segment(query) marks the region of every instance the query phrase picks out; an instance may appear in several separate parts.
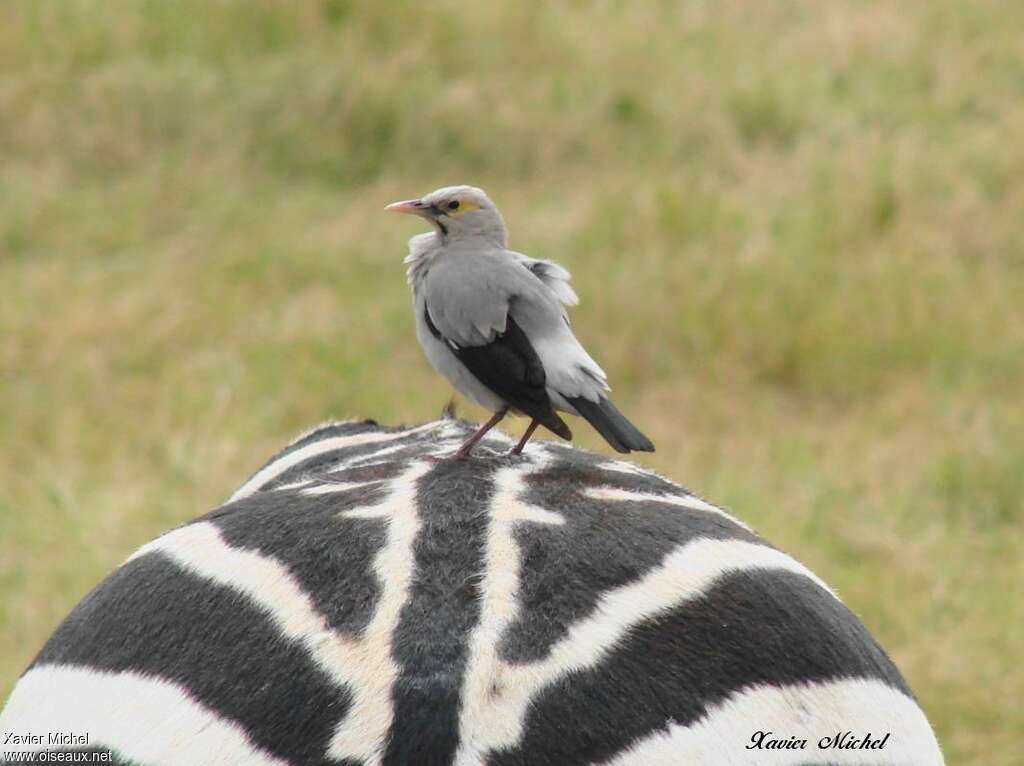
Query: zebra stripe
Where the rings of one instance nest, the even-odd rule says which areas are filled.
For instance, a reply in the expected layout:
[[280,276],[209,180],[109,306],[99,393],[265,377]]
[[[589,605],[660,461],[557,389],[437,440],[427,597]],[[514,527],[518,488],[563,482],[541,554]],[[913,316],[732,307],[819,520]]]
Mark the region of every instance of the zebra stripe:
[[[468,433],[463,423],[445,421],[392,431],[369,423],[332,423],[293,442],[258,471],[225,505],[145,545],[74,609],[23,676],[0,718],[5,729],[82,728],[126,763],[423,764],[545,764],[806,763],[943,763],[934,736],[900,674],[856,618],[818,577],[721,509],[665,479],[628,464],[556,445],[534,447],[523,460],[498,456],[511,441],[500,435],[482,442],[479,457],[468,463],[441,461]],[[851,729],[894,732],[886,751],[860,752],[746,751],[754,731],[771,729],[783,737],[819,738]]]
[[[2,721],[5,731],[47,732],[68,731],[89,734],[91,740],[115,746],[123,758],[137,763],[158,766],[176,766],[183,764],[217,763],[226,766],[287,766],[288,761],[273,756],[253,744],[244,728],[194,700],[187,687],[132,672],[105,672],[83,667],[48,665],[31,669],[20,680],[17,691],[4,711]],[[42,746],[28,746],[23,749],[31,752],[46,749]]]
[[[459,729],[461,742],[455,763],[478,763],[481,753],[517,741],[520,732],[517,725],[522,717],[522,701],[528,701],[528,694],[513,699],[506,695],[515,688],[515,674],[519,668],[529,671],[529,666],[514,667],[501,659],[498,649],[502,637],[517,615],[521,557],[513,532],[519,524],[562,525],[565,521],[559,514],[520,501],[525,482],[522,472],[507,468],[499,471],[495,479],[495,494],[491,504],[491,522],[487,537],[481,586],[480,620],[470,640],[470,661],[463,685]],[[543,467],[546,461],[541,461],[537,467]]]
[[358,658],[347,668],[348,684],[354,695],[354,703],[349,713],[335,728],[329,750],[330,757],[339,760],[348,759],[371,763],[379,759],[381,747],[393,722],[394,709],[389,698],[401,669],[393,657],[395,633],[403,606],[407,600],[414,574],[412,552],[420,527],[415,487],[428,468],[425,463],[414,463],[392,485],[392,490],[383,504],[366,508],[357,508],[344,512],[348,519],[387,520],[387,538],[372,564],[382,588],[373,615],[357,642]]
[[[715,582],[730,572],[748,569],[777,569],[797,573],[827,588],[803,566],[774,549],[744,541],[696,539],[680,547],[638,581],[605,593],[589,617],[573,625],[568,634],[552,647],[545,661],[514,665],[501,660],[497,651],[499,639],[515,616],[518,554],[509,528],[518,522],[565,523],[558,515],[520,503],[524,478],[520,471],[507,469],[496,482],[500,490],[491,508],[492,528],[487,573],[498,573],[499,582],[484,581],[484,618],[476,642],[478,649],[463,699],[465,712],[461,728],[466,741],[480,753],[514,747],[519,743],[529,707],[543,689],[553,686],[570,674],[596,667],[635,626],[681,604],[702,597]],[[467,747],[465,743],[458,762],[468,762]]]
[[[818,683],[754,687],[733,695],[708,711],[704,718],[689,727],[671,723],[667,728],[631,745],[627,751],[607,762],[607,766],[676,766],[683,763],[701,764],[722,762],[735,763],[753,762],[760,766],[799,766],[808,762],[807,750],[760,749],[748,750],[753,741],[735,736],[735,732],[750,730],[750,721],[757,721],[760,731],[771,732],[779,739],[795,738],[807,740],[810,752],[815,752],[823,737],[835,737],[837,721],[857,720],[862,733],[872,732],[877,739],[888,731],[900,731],[906,739],[892,746],[899,748],[898,760],[875,760],[917,765],[940,762],[941,757],[922,711],[910,698],[879,682],[858,679]],[[830,749],[817,750],[831,764],[865,764],[865,751]]]
[[357,433],[316,440],[280,455],[259,471],[231,496],[227,502],[234,502],[249,496],[295,466],[308,462],[312,459],[328,453],[360,445],[373,445],[408,438],[424,431],[439,431],[437,424],[431,423],[419,427],[393,433]]
[[644,492],[635,492],[613,487],[594,487],[586,490],[585,496],[598,500],[603,500],[663,503],[669,505],[674,505],[685,509],[704,511],[717,514],[749,531],[751,528],[723,510],[692,495],[675,495]]

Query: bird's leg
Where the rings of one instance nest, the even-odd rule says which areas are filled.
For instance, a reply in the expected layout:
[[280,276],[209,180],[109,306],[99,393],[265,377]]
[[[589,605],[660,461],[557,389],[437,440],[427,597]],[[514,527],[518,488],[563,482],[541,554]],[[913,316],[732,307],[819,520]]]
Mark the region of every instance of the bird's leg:
[[505,417],[509,408],[506,406],[497,412],[470,437],[459,449],[454,455],[453,459],[460,460],[464,460],[468,458],[473,447],[483,438],[486,433]]
[[517,445],[511,450],[510,454],[517,455],[521,454],[526,444],[529,440],[539,424],[539,420],[532,419],[528,427]]

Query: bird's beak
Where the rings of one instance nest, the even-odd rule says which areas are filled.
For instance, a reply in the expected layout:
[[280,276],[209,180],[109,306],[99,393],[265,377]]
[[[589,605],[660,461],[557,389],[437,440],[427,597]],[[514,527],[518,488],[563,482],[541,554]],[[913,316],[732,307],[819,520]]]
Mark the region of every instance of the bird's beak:
[[406,200],[393,203],[386,206],[385,210],[391,212],[417,215],[425,218],[430,217],[432,207],[417,199]]

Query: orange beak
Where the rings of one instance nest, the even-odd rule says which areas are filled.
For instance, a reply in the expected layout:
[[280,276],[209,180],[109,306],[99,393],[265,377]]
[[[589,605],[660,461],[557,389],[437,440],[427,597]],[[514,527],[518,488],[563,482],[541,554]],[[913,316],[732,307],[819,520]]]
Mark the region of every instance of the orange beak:
[[385,211],[399,213],[417,215],[423,217],[428,217],[431,210],[430,206],[417,199],[405,200],[390,204],[385,207]]

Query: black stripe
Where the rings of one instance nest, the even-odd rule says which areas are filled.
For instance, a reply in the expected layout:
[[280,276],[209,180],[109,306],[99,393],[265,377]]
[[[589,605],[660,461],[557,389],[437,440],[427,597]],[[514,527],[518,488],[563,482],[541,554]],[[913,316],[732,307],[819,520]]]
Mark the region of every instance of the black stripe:
[[310,457],[290,467],[260,487],[260,491],[270,490],[304,479],[329,474],[335,479],[338,463],[357,460],[364,457],[369,457],[380,450],[401,447],[408,449],[387,454],[386,459],[388,463],[400,463],[402,459],[422,455],[434,446],[424,440],[424,434],[411,434],[382,442],[353,445],[327,451]]
[[32,665],[67,664],[108,671],[130,671],[172,681],[186,688],[201,703],[239,724],[257,746],[296,764],[322,764],[335,723],[343,717],[350,704],[349,693],[335,685],[309,659],[304,648],[281,637],[264,612],[233,590],[183,572],[162,554],[152,553],[126,563],[77,605],[47,643]]
[[358,635],[372,617],[381,587],[373,567],[374,559],[385,542],[387,522],[381,519],[348,518],[342,515],[346,511],[377,504],[386,497],[388,486],[382,483],[323,495],[304,495],[298,491],[261,492],[195,520],[215,522],[228,545],[256,550],[285,565],[333,629]]
[[502,638],[500,651],[510,662],[528,662],[543,658],[574,622],[589,614],[606,591],[638,580],[678,546],[699,537],[714,539],[737,539],[761,542],[755,535],[715,513],[687,510],[654,502],[599,501],[585,496],[582,491],[593,486],[618,486],[635,491],[665,491],[663,479],[600,471],[597,467],[562,462],[529,478],[525,501],[557,512],[566,522],[561,526],[522,524],[513,532],[522,554],[519,596],[523,609]]
[[374,462],[342,469],[326,474],[315,475],[310,478],[323,483],[367,483],[395,479],[405,467],[398,457],[400,453],[396,452],[386,456],[387,462]]
[[366,433],[385,433],[391,431],[402,430],[401,427],[388,427],[382,426],[372,419],[366,419],[359,421],[333,423],[316,428],[290,444],[283,450],[275,455],[270,462],[295,450],[326,439],[341,436],[349,436]]
[[730,694],[756,684],[781,685],[852,678],[879,679],[909,696],[909,691],[898,671],[860,622],[847,608],[806,577],[788,572],[761,570],[727,575],[702,598],[687,603],[633,628],[597,668],[576,672],[540,694],[529,709],[524,738],[515,749],[493,753],[486,761],[494,766],[522,766],[587,764],[608,759],[635,741],[673,723],[690,725]]
[[312,444],[329,438],[375,432],[386,432],[399,429],[386,428],[379,425],[371,419],[360,421],[331,424],[319,427],[299,438],[275,454],[257,470],[261,470],[282,457]]
[[694,494],[685,487],[670,480],[649,472],[637,473],[614,470],[611,466],[613,462],[608,456],[587,451],[573,446],[548,441],[544,448],[558,459],[558,465],[554,468],[572,472],[566,475],[567,481],[578,484],[588,484],[594,486],[614,486],[633,491],[672,494]]
[[850,678],[878,679],[909,695],[908,688],[888,657],[847,608],[801,574],[773,570],[732,573],[702,598],[680,606],[634,628],[597,668],[580,672],[542,693],[530,707],[523,738],[516,749],[493,754],[486,762],[494,766],[523,766],[587,764],[608,759],[635,741],[671,723],[690,725],[731,693],[756,684],[778,685]]
[[389,766],[449,764],[457,749],[460,696],[467,659],[469,638],[480,617],[478,576],[483,569],[489,516],[487,512],[493,492],[493,470],[500,462],[475,460],[470,462],[452,461],[442,463],[421,479],[417,494],[422,527],[416,540],[413,554],[416,575],[394,635],[393,657],[402,669],[393,692],[394,716],[384,761]]

